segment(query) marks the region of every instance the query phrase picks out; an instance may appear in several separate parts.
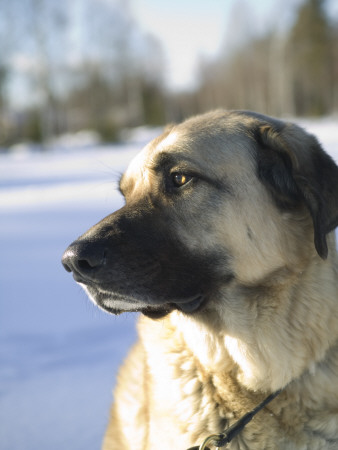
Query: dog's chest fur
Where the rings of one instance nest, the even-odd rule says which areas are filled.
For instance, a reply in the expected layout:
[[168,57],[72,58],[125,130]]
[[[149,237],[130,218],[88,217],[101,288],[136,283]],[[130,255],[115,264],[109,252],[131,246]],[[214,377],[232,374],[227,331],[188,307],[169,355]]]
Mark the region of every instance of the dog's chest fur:
[[[219,433],[257,405],[264,399],[265,394],[252,392],[246,389],[237,381],[238,371],[237,366],[229,364],[223,373],[215,372],[210,368],[203,367],[187,345],[182,335],[166,319],[164,323],[146,320],[141,320],[140,331],[144,348],[145,368],[146,404],[143,414],[147,415],[149,428],[144,435],[145,440],[142,449],[185,449],[192,445],[198,445],[210,434]],[[337,399],[333,399],[311,395],[311,389],[318,393],[319,385],[325,381],[330,382],[329,370],[322,374],[318,368],[317,375],[305,374],[302,379],[293,383],[275,400],[255,417],[239,436],[226,448],[256,450],[285,448],[290,450],[309,449],[336,449],[338,440],[338,413],[332,406]],[[305,405],[300,393],[308,390]]]

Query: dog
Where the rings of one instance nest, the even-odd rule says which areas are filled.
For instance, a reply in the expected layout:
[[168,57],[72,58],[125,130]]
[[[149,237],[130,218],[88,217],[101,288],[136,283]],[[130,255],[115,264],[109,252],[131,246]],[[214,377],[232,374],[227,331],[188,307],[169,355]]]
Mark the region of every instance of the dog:
[[227,448],[257,450],[280,449],[297,450],[338,449],[338,261],[334,231],[338,223],[338,167],[321,147],[316,138],[294,124],[252,112],[218,110],[190,118],[180,124],[168,127],[161,136],[149,143],[133,160],[120,180],[120,190],[125,198],[125,206],[102,220],[69,246],[63,257],[64,266],[100,308],[112,314],[133,311],[141,312],[138,326],[139,338],[120,370],[110,419],[103,445],[104,450],[130,449],[143,450],[177,450],[200,445],[210,435],[221,433],[272,393],[282,389],[281,393],[258,413],[231,442]]

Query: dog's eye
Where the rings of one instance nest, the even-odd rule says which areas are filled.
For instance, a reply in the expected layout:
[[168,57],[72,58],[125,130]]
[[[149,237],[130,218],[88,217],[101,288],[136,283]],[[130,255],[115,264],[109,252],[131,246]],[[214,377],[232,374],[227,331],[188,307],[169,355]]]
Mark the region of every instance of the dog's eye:
[[172,176],[172,181],[175,187],[181,187],[191,181],[192,178],[193,177],[182,173],[173,173]]

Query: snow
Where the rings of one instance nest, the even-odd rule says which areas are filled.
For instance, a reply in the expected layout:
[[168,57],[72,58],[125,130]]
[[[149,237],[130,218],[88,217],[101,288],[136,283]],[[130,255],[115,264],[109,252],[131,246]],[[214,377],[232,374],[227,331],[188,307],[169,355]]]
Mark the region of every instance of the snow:
[[68,449],[76,450],[99,449],[107,420],[116,371],[128,349],[135,339],[135,315],[125,315],[118,318],[105,314],[90,303],[85,294],[65,271],[60,262],[63,251],[77,236],[103,217],[122,205],[122,200],[116,189],[116,180],[134,154],[139,150],[138,146],[97,148],[81,152],[24,153],[0,156],[0,410],[0,448],[5,450]]
[[[118,178],[130,160],[140,149],[149,136],[143,128],[137,136],[131,134],[128,143],[115,146],[95,146],[95,140],[81,151],[76,139],[59,141],[51,152],[41,153],[27,149],[0,155],[0,401],[0,448],[6,450],[68,449],[77,450],[99,450],[108,417],[116,371],[130,346],[136,339],[135,325],[136,315],[130,314],[114,317],[104,313],[89,302],[83,291],[62,268],[60,261],[64,249],[80,234],[103,217],[122,205],[122,200],[116,189]],[[338,162],[338,121],[333,119],[312,121],[300,121],[301,125],[318,136],[324,147]]]

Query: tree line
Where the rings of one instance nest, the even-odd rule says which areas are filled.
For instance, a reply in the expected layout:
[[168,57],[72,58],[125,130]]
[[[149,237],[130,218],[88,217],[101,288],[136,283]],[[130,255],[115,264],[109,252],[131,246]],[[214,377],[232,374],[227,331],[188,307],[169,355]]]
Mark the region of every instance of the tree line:
[[[86,129],[96,130],[104,141],[117,141],[123,128],[144,125],[157,125],[180,120],[189,115],[220,107],[231,109],[250,109],[277,116],[307,116],[331,114],[338,111],[338,24],[328,17],[325,0],[303,0],[296,12],[292,23],[283,31],[269,30],[263,35],[252,36],[231,50],[225,49],[212,61],[201,61],[196,88],[186,92],[168,92],[165,83],[165,60],[161,46],[153,37],[143,33],[133,19],[126,0],[115,1],[114,6],[101,1],[99,9],[95,0],[81,0],[66,4],[65,0],[0,0],[1,13],[0,18],[0,148],[22,140],[45,142],[55,135]],[[21,100],[23,85],[30,94]]]
[[224,55],[212,64],[207,64],[202,70],[201,85],[197,93],[197,103],[214,107],[217,103],[232,108],[256,109],[265,113],[280,116],[286,115],[299,116],[315,116],[329,114],[338,111],[338,27],[336,22],[331,22],[326,12],[324,0],[305,0],[298,9],[294,23],[287,31],[279,32],[270,31],[264,36],[250,41],[230,55]]

